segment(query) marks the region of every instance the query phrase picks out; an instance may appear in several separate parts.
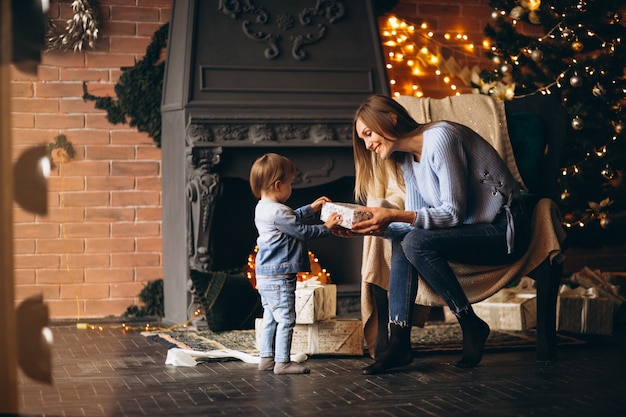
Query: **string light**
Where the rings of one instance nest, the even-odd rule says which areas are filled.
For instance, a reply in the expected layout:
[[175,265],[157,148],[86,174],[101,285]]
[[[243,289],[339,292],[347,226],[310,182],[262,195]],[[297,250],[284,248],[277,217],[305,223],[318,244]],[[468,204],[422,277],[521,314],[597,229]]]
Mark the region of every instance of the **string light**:
[[[440,35],[430,29],[426,22],[417,25],[392,15],[387,18],[380,26],[381,39],[387,61],[386,65],[393,96],[408,95],[422,97],[425,93],[418,78],[434,75],[440,80],[442,87],[448,89],[451,94],[459,94],[457,84],[450,82],[454,78],[461,79],[466,86],[470,87],[470,78],[472,71],[480,72],[476,65],[471,70],[457,62],[455,56],[461,56],[468,60],[478,61],[475,45],[465,33],[451,33],[447,32]],[[429,87],[433,81],[429,79]],[[444,51],[448,58],[443,56]]]

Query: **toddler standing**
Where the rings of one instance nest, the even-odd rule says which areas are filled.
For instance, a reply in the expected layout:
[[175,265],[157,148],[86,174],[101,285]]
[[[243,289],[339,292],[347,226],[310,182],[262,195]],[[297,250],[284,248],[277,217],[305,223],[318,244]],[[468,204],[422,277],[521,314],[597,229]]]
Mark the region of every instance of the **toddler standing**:
[[259,234],[257,241],[258,250],[255,260],[256,282],[264,310],[262,328],[260,336],[260,370],[272,371],[276,374],[305,374],[311,371],[307,368],[290,360],[291,346],[296,317],[295,306],[296,274],[302,271],[310,271],[310,264],[306,241],[331,235],[330,229],[341,223],[341,217],[334,212],[324,224],[310,225],[305,223],[314,219],[314,213],[320,211],[324,203],[331,200],[326,197],[320,197],[312,203],[294,210],[284,204],[291,195],[293,183],[296,177],[296,168],[292,161],[285,157],[274,153],[268,153],[258,158],[253,164],[250,174],[250,186],[255,197],[259,199],[255,211],[255,224]]

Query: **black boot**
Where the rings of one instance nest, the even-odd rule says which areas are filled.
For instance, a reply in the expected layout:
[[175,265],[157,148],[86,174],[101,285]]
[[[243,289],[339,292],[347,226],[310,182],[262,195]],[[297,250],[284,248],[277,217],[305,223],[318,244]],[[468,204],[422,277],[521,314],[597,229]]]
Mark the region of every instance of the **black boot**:
[[461,313],[457,318],[462,328],[463,340],[463,355],[461,360],[457,362],[456,366],[462,368],[471,368],[475,366],[481,361],[485,343],[489,335],[490,331],[488,324],[478,317],[471,307],[466,311]]
[[363,368],[363,374],[368,375],[380,374],[391,368],[400,367],[410,364],[413,360],[413,355],[410,338],[411,330],[411,326],[402,327],[395,324],[390,324],[390,338],[388,347],[376,360],[373,364]]

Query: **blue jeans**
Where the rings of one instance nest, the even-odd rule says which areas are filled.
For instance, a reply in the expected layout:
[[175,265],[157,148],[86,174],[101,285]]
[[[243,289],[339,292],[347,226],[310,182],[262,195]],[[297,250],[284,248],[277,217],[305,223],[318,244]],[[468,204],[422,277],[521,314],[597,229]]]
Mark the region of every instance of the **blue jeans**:
[[293,332],[296,320],[295,303],[296,274],[287,274],[283,275],[256,275],[257,288],[260,295],[264,312],[259,347],[259,356],[263,358],[274,358],[275,362],[290,363],[290,355]]
[[455,227],[436,229],[415,229],[408,233],[401,239],[393,240],[389,289],[389,304],[390,322],[403,327],[411,325],[412,308],[416,297],[418,284],[418,274],[440,295],[453,313],[457,316],[470,310],[471,306],[459,282],[449,265],[448,260],[473,265],[500,265],[512,263],[522,255],[528,246],[529,236],[529,228],[528,219],[519,213],[514,214],[515,230],[515,248],[513,254],[507,254],[506,233],[507,226],[506,217],[503,212],[490,224],[459,225]]

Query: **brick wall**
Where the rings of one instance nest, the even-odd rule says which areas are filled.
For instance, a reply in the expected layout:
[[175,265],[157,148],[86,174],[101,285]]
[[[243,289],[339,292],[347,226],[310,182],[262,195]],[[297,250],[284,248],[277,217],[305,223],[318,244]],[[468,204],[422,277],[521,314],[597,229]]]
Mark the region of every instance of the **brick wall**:
[[[12,95],[12,122],[14,157],[32,145],[52,143],[57,135],[65,134],[76,152],[72,160],[64,160],[57,154],[49,185],[49,212],[47,216],[36,216],[15,207],[15,293],[17,302],[31,295],[43,293],[53,318],[100,317],[122,314],[129,305],[138,302],[137,296],[147,281],[162,278],[160,151],[149,137],[125,125],[112,125],[105,119],[105,112],[95,109],[93,103],[82,101],[82,82],[86,80],[90,92],[97,96],[114,95],[113,87],[120,74],[120,67],[131,66],[144,55],[153,33],[169,20],[170,0],[97,0],[101,23],[96,49],[80,52],[44,53],[36,77],[13,70]],[[487,0],[461,1],[435,1],[401,0],[394,11],[401,17],[416,23],[426,22],[436,30],[464,30],[472,39],[482,40],[482,28],[491,15]],[[68,1],[51,0],[50,18],[60,20],[60,28],[73,14]]]
[[[15,295],[17,301],[34,294],[43,293],[53,318],[100,317],[122,314],[130,304],[138,303],[137,296],[147,281],[162,278],[160,150],[148,136],[126,125],[112,125],[105,119],[105,113],[82,99],[82,84],[85,80],[92,95],[114,95],[113,88],[124,66],[131,66],[143,56],[154,32],[169,20],[170,0],[99,0],[97,10],[100,16],[99,34],[96,48],[81,52],[64,52],[44,53],[36,77],[13,70],[12,95],[12,122],[14,158],[31,145],[52,143],[57,135],[64,134],[75,150],[74,159],[66,160],[55,153],[55,167],[49,181],[49,212],[47,216],[35,216],[16,207],[14,212],[15,232]],[[64,29],[66,20],[73,16],[69,1],[52,0],[49,17],[59,20],[59,27]]]

